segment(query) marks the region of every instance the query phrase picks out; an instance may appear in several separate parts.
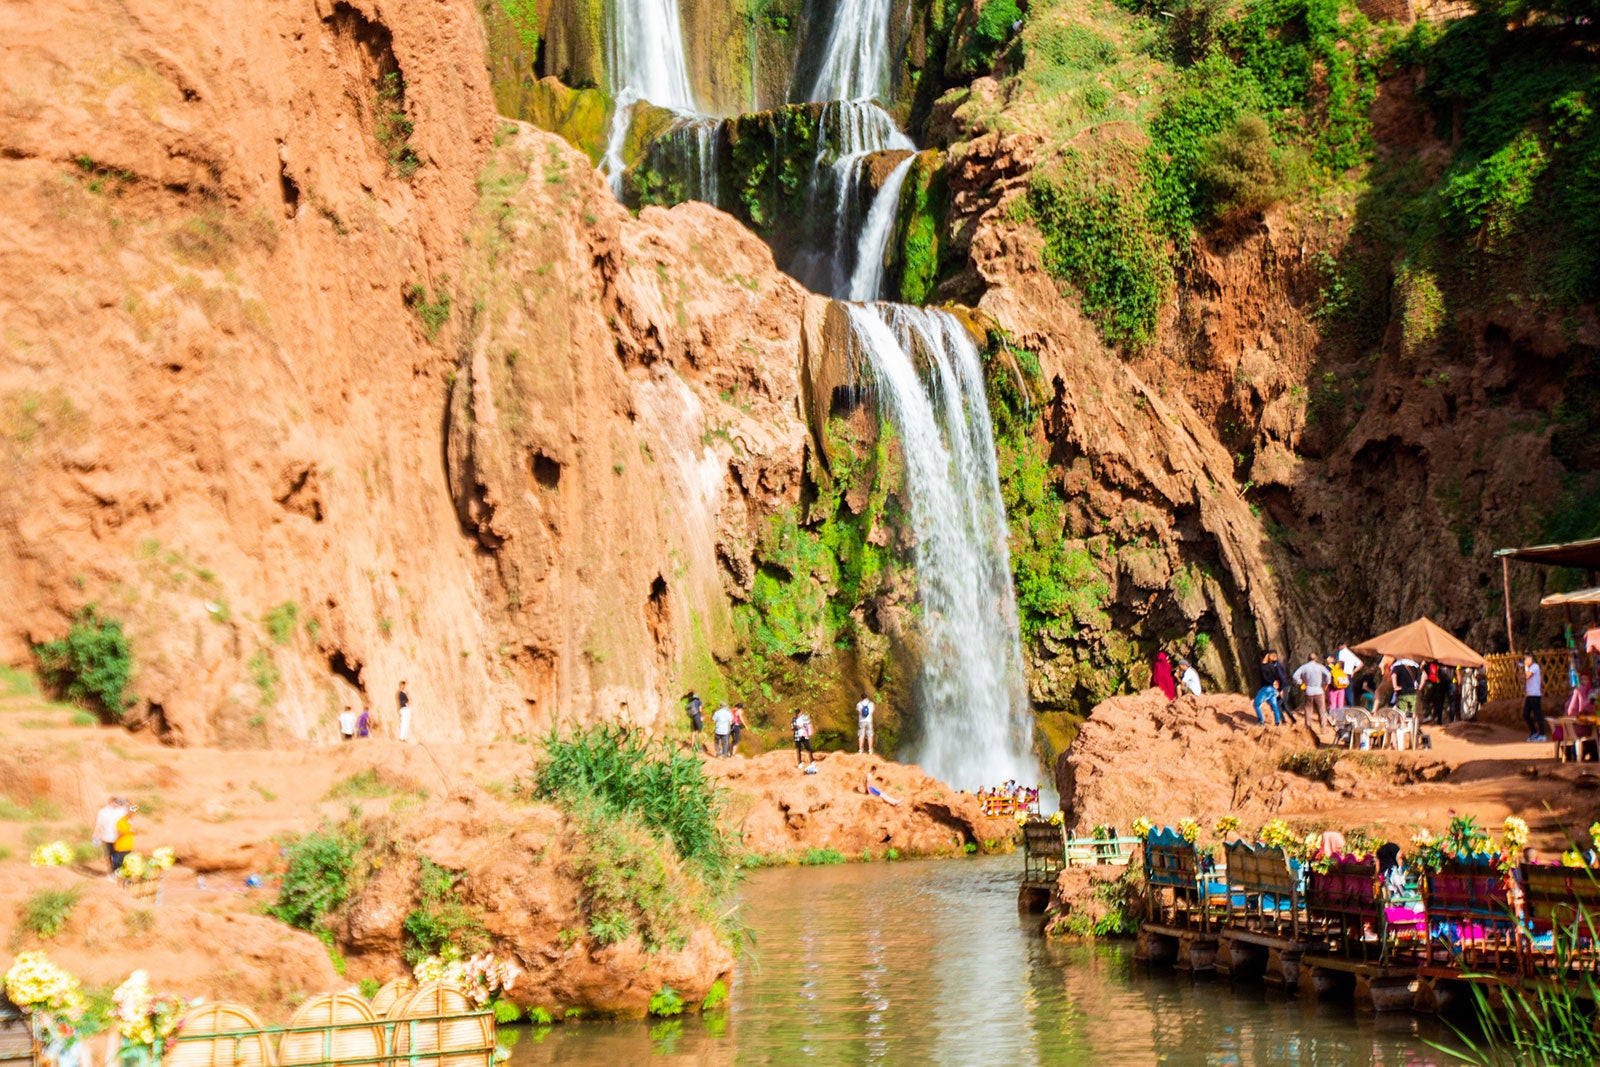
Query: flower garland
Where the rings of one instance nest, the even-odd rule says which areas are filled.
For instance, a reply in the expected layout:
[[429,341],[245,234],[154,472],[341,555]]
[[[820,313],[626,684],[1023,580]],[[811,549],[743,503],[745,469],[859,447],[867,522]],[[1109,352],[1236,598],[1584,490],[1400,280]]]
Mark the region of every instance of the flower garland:
[[511,990],[522,971],[512,960],[501,960],[490,954],[485,953],[463,960],[456,958],[429,957],[416,964],[413,970],[413,978],[419,983],[437,981],[458,987],[480,1008],[502,993]]
[[85,1004],[78,980],[51,961],[45,953],[34,951],[20,953],[4,976],[4,987],[7,998],[26,1013],[45,1012],[57,1015],[70,1015],[81,1011]]
[[56,841],[43,844],[34,849],[30,857],[30,865],[37,868],[69,866],[75,857],[72,848],[63,841]]
[[135,970],[113,993],[118,1031],[127,1042],[161,1051],[169,1037],[177,1032],[180,1018],[186,1007],[184,1000],[172,995],[151,993],[147,971]]
[[1191,817],[1186,817],[1178,821],[1177,829],[1181,837],[1191,845],[1197,841],[1200,831],[1200,826],[1197,820]]
[[1132,831],[1134,836],[1142,840],[1146,838],[1153,828],[1153,822],[1147,817],[1141,815],[1135,819],[1132,825]]
[[159,880],[165,871],[171,868],[175,863],[175,852],[169,846],[155,849],[148,858],[134,851],[126,856],[118,873],[124,883],[135,883]]
[[1214,834],[1220,838],[1229,833],[1238,831],[1241,825],[1239,818],[1230,814],[1219,817],[1214,826]]

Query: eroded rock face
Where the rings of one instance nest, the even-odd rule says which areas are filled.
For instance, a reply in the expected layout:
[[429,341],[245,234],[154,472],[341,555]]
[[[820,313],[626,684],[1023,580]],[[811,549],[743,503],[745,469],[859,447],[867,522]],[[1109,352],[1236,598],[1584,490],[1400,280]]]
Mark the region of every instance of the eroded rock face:
[[[866,853],[881,859],[890,848],[903,857],[960,854],[968,847],[1009,849],[1017,828],[1014,819],[984,817],[977,796],[959,792],[923,774],[918,767],[886,762],[882,758],[852,753],[829,753],[817,765],[816,775],[802,774],[790,753],[779,751],[748,759],[713,761],[707,766],[729,790],[727,822],[744,849],[759,856],[781,860],[796,857],[812,849],[834,849],[853,861]],[[865,782],[869,770],[878,788],[900,804],[895,805],[866,793]]]
[[[171,742],[254,745],[333,736],[340,706],[368,702],[395,728],[394,690],[407,680],[421,736],[437,740],[538,734],[557,714],[657,720],[695,662],[703,674],[732,647],[717,555],[737,574],[754,511],[796,496],[803,432],[795,405],[801,293],[773,269],[769,252],[729,219],[696,206],[633,220],[609,198],[588,161],[556,139],[495,122],[477,12],[467,0],[395,9],[308,0],[240,12],[259,33],[237,35],[223,17],[191,29],[173,9],[81,1],[11,13],[1,48],[11,93],[0,138],[0,214],[18,238],[0,251],[8,291],[0,382],[7,460],[0,472],[0,593],[11,607],[0,627],[0,658],[26,663],[30,644],[62,636],[76,610],[90,602],[126,625],[134,650],[133,721],[152,721]],[[58,31],[63,22],[102,27],[95,40]]]
[[524,1007],[540,1007],[558,1017],[574,1007],[588,1014],[644,1016],[651,996],[670,985],[690,1004],[702,1000],[716,981],[732,984],[733,958],[729,945],[703,920],[686,929],[683,948],[648,951],[637,935],[612,944],[599,944],[592,938],[578,856],[586,846],[575,826],[555,809],[541,805],[507,806],[482,791],[467,786],[447,798],[430,803],[391,828],[395,840],[405,842],[361,889],[346,911],[340,935],[354,971],[383,978],[399,973],[404,939],[403,922],[416,904],[418,856],[461,874],[457,894],[464,905],[480,915],[496,955],[514,959],[524,972],[509,997]]

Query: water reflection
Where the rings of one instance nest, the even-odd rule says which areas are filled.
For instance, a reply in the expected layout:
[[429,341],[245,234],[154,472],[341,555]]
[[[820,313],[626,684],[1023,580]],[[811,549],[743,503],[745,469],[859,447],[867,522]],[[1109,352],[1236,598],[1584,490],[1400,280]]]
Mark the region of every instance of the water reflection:
[[514,1051],[512,1067],[562,1063],[618,1066],[644,1060],[701,1064],[836,1063],[945,1065],[1300,1064],[1413,1065],[1441,1061],[1424,1040],[1441,1036],[1414,1015],[1359,1015],[1347,1004],[1306,1001],[1137,966],[1127,944],[1056,946],[1037,937],[1015,911],[1016,858],[998,857],[973,860],[757,871],[745,886],[746,917],[756,936],[726,1015],[659,1022],[593,1023],[555,1028],[538,1040],[526,1034]]

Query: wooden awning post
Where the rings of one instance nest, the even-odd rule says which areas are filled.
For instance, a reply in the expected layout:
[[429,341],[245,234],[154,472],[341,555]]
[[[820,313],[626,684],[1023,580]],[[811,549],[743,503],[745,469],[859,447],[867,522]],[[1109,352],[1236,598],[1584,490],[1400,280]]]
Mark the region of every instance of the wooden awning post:
[[1516,652],[1512,626],[1511,603],[1509,587],[1509,562],[1508,557],[1502,555],[1502,571],[1505,618],[1509,650],[1512,654]]

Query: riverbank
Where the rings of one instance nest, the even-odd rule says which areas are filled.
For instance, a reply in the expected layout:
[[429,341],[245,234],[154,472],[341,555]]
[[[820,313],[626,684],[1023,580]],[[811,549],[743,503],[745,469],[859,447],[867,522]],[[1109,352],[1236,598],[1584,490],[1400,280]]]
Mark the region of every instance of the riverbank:
[[[171,748],[140,732],[91,725],[82,714],[15,687],[0,702],[0,936],[0,971],[16,950],[42,949],[91,985],[115,984],[136,968],[148,970],[157,986],[187,995],[240,1000],[270,1017],[282,1016],[305,994],[398,975],[435,934],[463,936],[516,960],[527,975],[512,995],[521,1005],[553,1014],[644,1015],[654,994],[669,986],[692,1006],[730,982],[738,938],[725,906],[699,884],[664,841],[531,796],[537,744],[408,744],[376,739],[284,749]],[[731,861],[742,866],[891,859],[1009,848],[1014,821],[984,818],[975,797],[960,794],[909,767],[851,753],[823,753],[815,775],[803,775],[782,751],[746,759],[704,760],[704,769],[723,792],[723,822]],[[135,802],[138,850],[171,847],[177,863],[163,878],[160,898],[136,896],[106,877],[106,857],[89,844],[96,810],[113,793]],[[269,914],[287,866],[286,846],[306,835],[343,858],[336,901],[306,929],[295,929]],[[28,862],[36,846],[61,840],[77,853],[67,867],[39,869]],[[47,936],[39,914],[45,905],[59,913],[59,929]],[[869,767],[883,793],[899,805],[866,794],[863,783]]]

